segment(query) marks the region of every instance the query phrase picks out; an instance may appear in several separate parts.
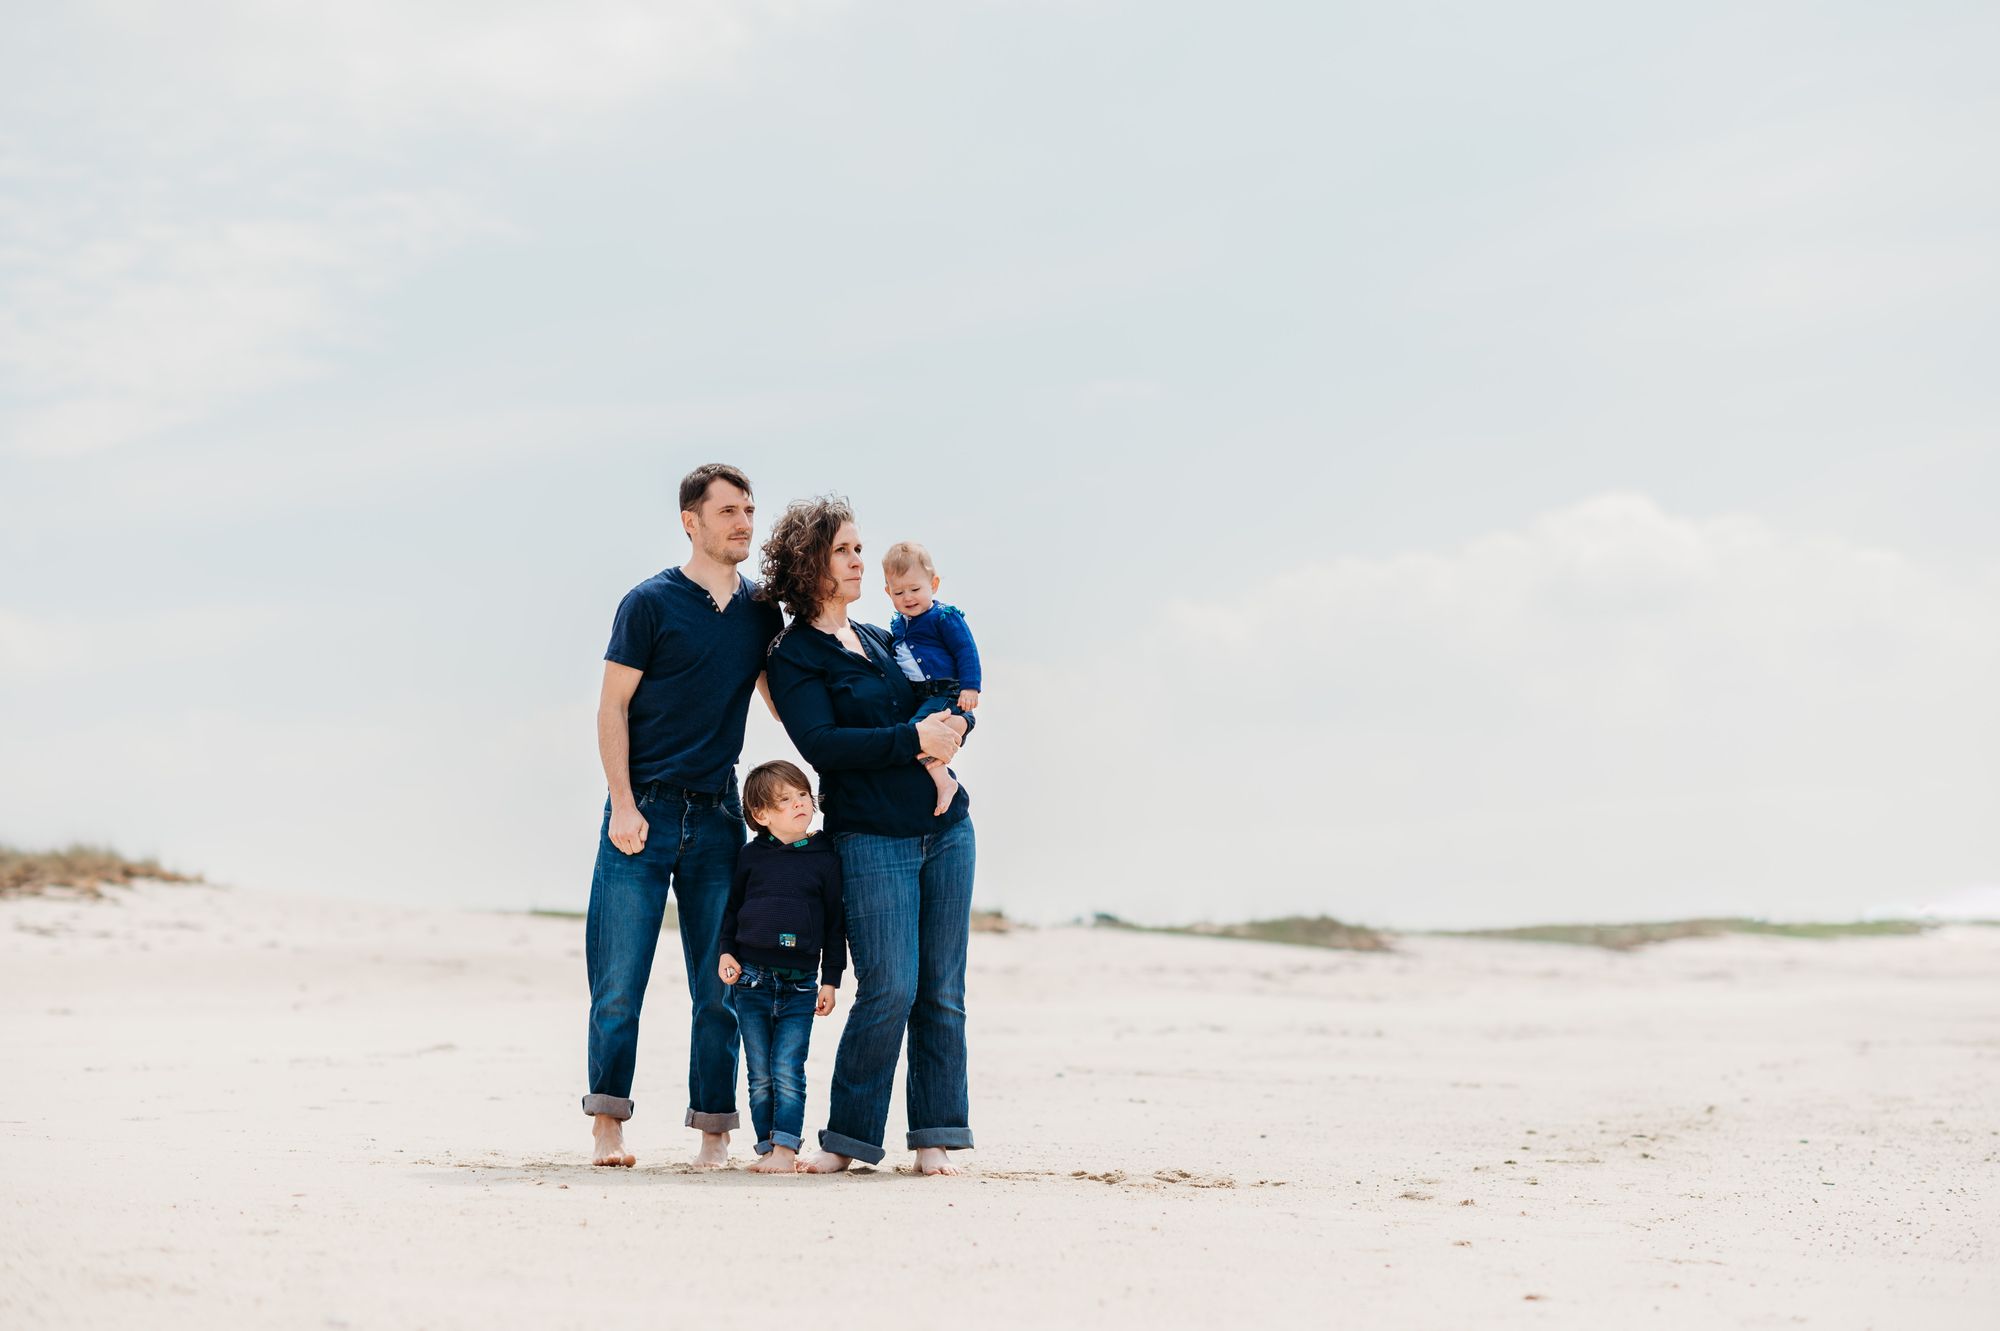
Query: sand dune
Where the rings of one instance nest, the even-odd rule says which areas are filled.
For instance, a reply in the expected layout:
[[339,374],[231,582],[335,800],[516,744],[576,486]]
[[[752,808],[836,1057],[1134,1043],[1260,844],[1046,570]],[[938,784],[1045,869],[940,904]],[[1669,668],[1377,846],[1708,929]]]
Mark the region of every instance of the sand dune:
[[[976,1151],[964,1179],[923,1179],[894,1168],[826,1180],[687,1172],[680,1115],[686,1032],[676,949],[663,947],[642,1046],[633,1172],[585,1165],[581,927],[573,921],[338,904],[195,886],[158,886],[89,901],[49,898],[0,902],[0,1326],[15,1327],[419,1327],[1233,1325],[1274,1317],[1362,1327],[1994,1327],[2000,1319],[2000,929],[1954,926],[1920,937],[1817,942],[1741,937],[1689,941],[1635,953],[1456,939],[1403,939],[1392,953],[1346,954],[1225,940],[1080,930],[977,936],[971,991]],[[815,1032],[808,1121],[820,1121],[840,1017]]]

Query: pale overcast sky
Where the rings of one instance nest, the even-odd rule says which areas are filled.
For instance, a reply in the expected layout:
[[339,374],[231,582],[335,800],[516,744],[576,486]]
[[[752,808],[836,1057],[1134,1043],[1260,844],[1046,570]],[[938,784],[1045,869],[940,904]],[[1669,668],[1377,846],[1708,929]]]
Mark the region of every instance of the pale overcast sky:
[[[239,885],[443,904],[581,906],[602,798],[592,720],[609,616],[626,587],[684,557],[673,484],[699,461],[743,465],[768,519],[794,496],[849,494],[868,543],[927,542],[989,663],[982,730],[962,763],[981,837],[980,901],[1048,921],[1101,909],[1155,921],[1309,912],[1406,927],[1741,912],[1837,918],[2000,881],[2000,81],[2000,12],[1987,4],[1379,5],[998,0],[303,4],[86,2],[15,8],[0,55],[0,842],[101,840]],[[745,763],[790,752],[759,714]]]

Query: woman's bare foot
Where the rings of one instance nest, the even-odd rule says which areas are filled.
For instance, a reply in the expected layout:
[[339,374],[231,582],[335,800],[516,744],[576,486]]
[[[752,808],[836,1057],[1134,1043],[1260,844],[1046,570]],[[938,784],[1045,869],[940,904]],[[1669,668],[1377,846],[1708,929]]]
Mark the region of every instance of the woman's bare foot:
[[792,1148],[774,1144],[773,1149],[749,1166],[749,1172],[768,1173],[791,1173],[798,1172],[799,1161],[796,1153]]
[[593,1166],[632,1167],[636,1158],[625,1150],[622,1135],[622,1121],[609,1115],[599,1114],[593,1116],[593,1135],[594,1141]]
[[918,1148],[916,1155],[916,1168],[921,1175],[959,1175],[962,1171],[950,1162],[946,1148]]
[[829,1151],[822,1150],[808,1160],[800,1160],[795,1167],[797,1172],[807,1173],[828,1174],[842,1172],[848,1169],[853,1162],[852,1158]]
[[727,1167],[729,1160],[729,1132],[702,1132],[702,1144],[690,1163],[696,1169],[717,1169]]

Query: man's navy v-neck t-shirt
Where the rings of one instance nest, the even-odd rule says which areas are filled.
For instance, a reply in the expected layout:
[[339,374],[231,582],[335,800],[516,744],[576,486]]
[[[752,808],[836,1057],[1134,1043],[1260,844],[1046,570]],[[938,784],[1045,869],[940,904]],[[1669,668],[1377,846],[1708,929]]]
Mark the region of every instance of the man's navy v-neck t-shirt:
[[633,787],[660,781],[705,793],[722,793],[730,782],[743,744],[749,700],[764,666],[767,647],[783,625],[777,607],[755,600],[756,583],[739,576],[736,593],[719,607],[707,590],[673,566],[633,588],[619,604],[604,659],[643,672],[628,709],[629,765]]

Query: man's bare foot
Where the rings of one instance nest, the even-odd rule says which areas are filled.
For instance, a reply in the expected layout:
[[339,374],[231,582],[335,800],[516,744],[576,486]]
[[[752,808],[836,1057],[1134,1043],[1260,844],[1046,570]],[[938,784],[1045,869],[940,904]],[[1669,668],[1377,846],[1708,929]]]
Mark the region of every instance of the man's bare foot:
[[609,1115],[599,1114],[593,1116],[593,1135],[594,1141],[593,1166],[632,1167],[636,1158],[625,1150],[622,1134],[622,1121]]
[[727,1167],[729,1162],[729,1132],[704,1132],[702,1134],[702,1144],[691,1161],[693,1167],[699,1169],[717,1169]]
[[797,1172],[823,1174],[839,1173],[847,1170],[853,1162],[852,1158],[829,1151],[822,1150],[808,1160],[800,1160],[795,1167]]
[[768,1173],[791,1173],[798,1172],[798,1157],[793,1149],[780,1145],[773,1144],[773,1149],[749,1166],[749,1172]]
[[939,794],[933,816],[939,816],[947,811],[960,787],[960,783],[952,776],[943,764],[937,764],[928,769]]
[[918,1148],[916,1155],[916,1168],[921,1175],[959,1175],[962,1171],[950,1162],[946,1148]]

